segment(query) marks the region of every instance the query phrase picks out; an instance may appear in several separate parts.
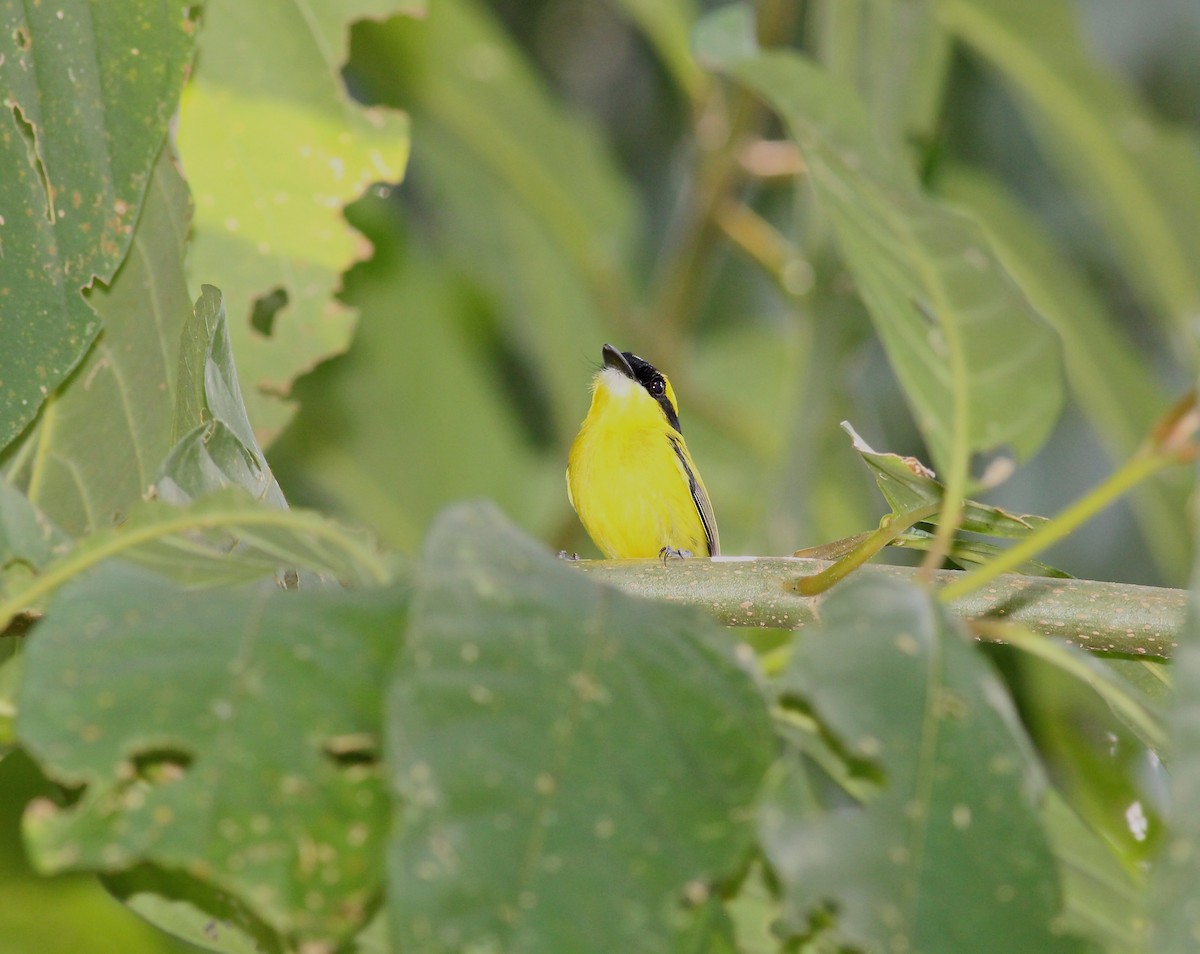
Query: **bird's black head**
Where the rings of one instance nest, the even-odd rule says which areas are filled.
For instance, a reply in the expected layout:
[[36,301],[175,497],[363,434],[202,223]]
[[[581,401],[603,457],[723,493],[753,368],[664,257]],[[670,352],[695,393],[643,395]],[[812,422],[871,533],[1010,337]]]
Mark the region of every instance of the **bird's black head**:
[[630,352],[621,352],[614,346],[607,344],[601,349],[605,366],[615,369],[640,384],[660,406],[670,426],[681,434],[681,429],[672,388],[665,375],[644,359]]

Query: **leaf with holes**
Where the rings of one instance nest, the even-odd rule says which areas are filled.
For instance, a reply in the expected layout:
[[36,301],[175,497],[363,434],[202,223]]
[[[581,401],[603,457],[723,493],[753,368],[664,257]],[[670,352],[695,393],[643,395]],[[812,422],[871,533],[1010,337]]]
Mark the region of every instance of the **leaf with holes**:
[[1074,939],[1057,934],[1054,922],[1061,910],[1058,874],[1039,815],[1040,769],[1005,689],[976,648],[955,631],[928,592],[895,580],[859,577],[836,589],[823,605],[820,630],[799,641],[780,686],[784,694],[809,705],[858,766],[870,765],[878,784],[859,804],[824,807],[805,763],[796,754],[783,758],[765,792],[760,818],[761,842],[785,893],[785,920],[793,933],[806,934],[815,909],[833,909],[838,935],[851,945],[868,949],[1007,954],[1012,951],[1073,952],[1084,950]]
[[490,508],[466,506],[450,511],[434,526],[424,553],[424,578],[405,649],[394,676],[388,713],[386,751],[390,774],[402,806],[389,857],[389,913],[394,947],[413,952],[480,950],[601,952],[670,949],[670,940],[686,935],[691,918],[682,906],[706,897],[712,885],[735,874],[751,846],[750,807],[775,746],[766,708],[752,677],[735,662],[729,637],[709,619],[683,608],[640,600],[593,582],[517,532]]
[[59,386],[84,355],[102,324],[81,293],[95,278],[108,283],[127,252],[150,175],[176,107],[192,49],[193,24],[188,5],[145,0],[111,3],[62,0],[53,4],[0,4],[0,82],[6,107],[0,121],[0,267],[0,449],[6,446],[32,419],[46,397]]
[[317,0],[301,4],[293,0],[266,0],[250,4],[229,0],[206,2],[197,68],[183,98],[179,143],[198,208],[188,267],[194,283],[219,279],[231,316],[230,331],[246,382],[249,413],[266,442],[286,422],[290,409],[279,399],[288,393],[294,378],[349,343],[353,313],[333,297],[344,271],[364,253],[364,241],[344,220],[342,207],[374,182],[400,180],[409,153],[407,123],[398,112],[364,109],[349,98],[342,79],[350,19],[420,11],[420,4],[369,0]]
[[171,444],[172,414],[181,331],[192,312],[181,270],[190,212],[187,190],[169,150],[163,151],[153,171],[129,255],[110,288],[95,290],[89,301],[105,321],[104,331],[67,385],[50,399],[35,426],[25,434],[9,461],[10,479],[51,519],[72,536],[109,525],[146,494]]
[[270,585],[213,593],[183,590],[146,571],[112,565],[76,582],[58,596],[27,646],[18,720],[18,738],[51,778],[79,792],[69,805],[36,802],[28,810],[23,825],[31,858],[43,873],[71,870],[122,871],[145,861],[182,872],[234,895],[269,926],[299,942],[333,942],[362,924],[381,885],[382,843],[389,821],[386,786],[376,759],[385,675],[404,626],[408,598],[405,590],[287,592]]

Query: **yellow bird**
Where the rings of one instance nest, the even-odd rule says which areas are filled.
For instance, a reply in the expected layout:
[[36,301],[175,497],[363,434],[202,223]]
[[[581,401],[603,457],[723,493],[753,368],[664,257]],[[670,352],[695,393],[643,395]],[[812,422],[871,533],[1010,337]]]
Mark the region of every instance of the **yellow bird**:
[[602,348],[603,366],[593,377],[591,407],[570,450],[566,475],[569,500],[595,544],[609,559],[719,555],[718,531],[710,499],[682,436],[674,392],[666,376],[640,357],[607,344]]

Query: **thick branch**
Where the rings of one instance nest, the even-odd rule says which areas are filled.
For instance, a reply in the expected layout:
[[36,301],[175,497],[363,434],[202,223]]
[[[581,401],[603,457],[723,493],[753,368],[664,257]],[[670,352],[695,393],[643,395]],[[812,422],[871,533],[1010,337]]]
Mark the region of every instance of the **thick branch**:
[[[1169,658],[1184,618],[1186,593],[1181,590],[1095,581],[1004,575],[981,589],[949,604],[951,609],[963,617],[1018,622],[1039,633],[1061,637],[1089,651],[1161,659]],[[822,596],[805,597],[787,588],[789,582],[828,567],[827,561],[793,558],[731,558],[696,560],[579,561],[579,569],[634,594],[695,605],[710,612],[727,625],[799,629],[817,620]],[[856,572],[916,578],[916,569],[869,564]],[[960,571],[940,571],[934,576],[940,585],[963,576]]]

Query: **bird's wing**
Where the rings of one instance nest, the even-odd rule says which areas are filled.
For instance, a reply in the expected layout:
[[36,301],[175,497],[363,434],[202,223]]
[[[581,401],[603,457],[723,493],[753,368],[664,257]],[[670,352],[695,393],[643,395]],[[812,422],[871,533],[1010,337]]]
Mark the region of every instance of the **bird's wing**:
[[681,439],[669,434],[668,438],[670,442],[689,485],[689,490],[702,524],[711,557],[719,555],[719,537],[714,512],[702,480],[699,478],[686,447]]

